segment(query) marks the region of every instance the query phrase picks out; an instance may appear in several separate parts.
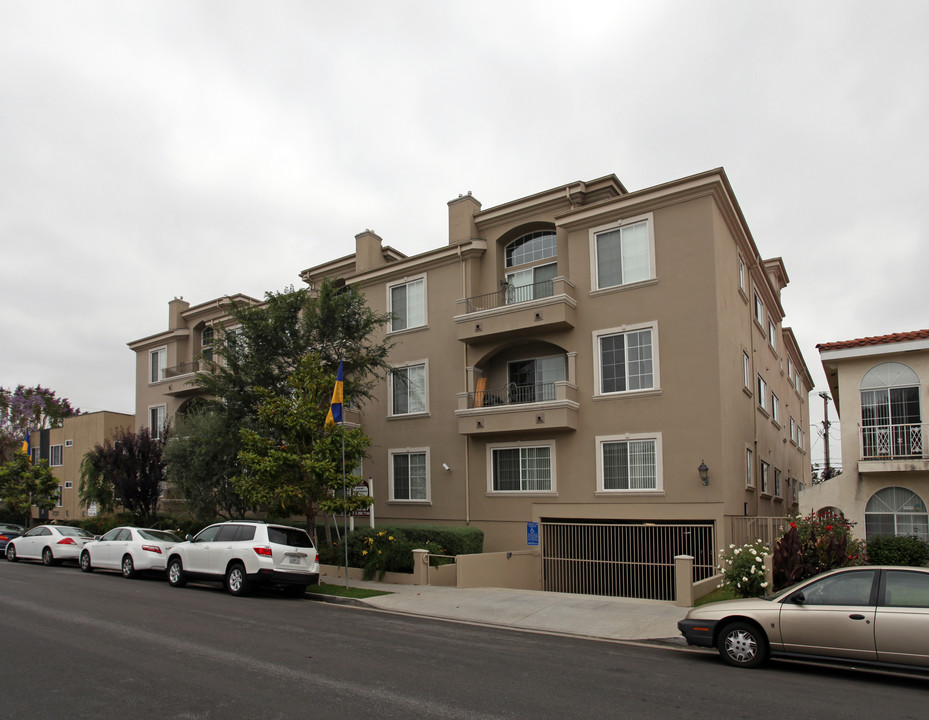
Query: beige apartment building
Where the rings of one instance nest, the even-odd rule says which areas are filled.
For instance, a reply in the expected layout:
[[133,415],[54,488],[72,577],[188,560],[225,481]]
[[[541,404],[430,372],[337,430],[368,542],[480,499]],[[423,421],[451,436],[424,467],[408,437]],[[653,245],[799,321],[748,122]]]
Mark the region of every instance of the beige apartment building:
[[132,415],[107,411],[101,411],[65,418],[59,428],[33,430],[30,436],[30,445],[33,462],[47,460],[51,471],[59,481],[59,499],[56,507],[48,511],[33,508],[32,515],[40,522],[82,519],[96,515],[94,507],[85,508],[81,505],[79,492],[81,476],[81,463],[85,454],[98,444],[102,444],[108,438],[112,439],[118,428],[134,429],[135,419]]
[[841,419],[841,474],[805,489],[801,495],[801,506],[805,511],[838,510],[856,525],[854,535],[869,540],[878,535],[916,535],[929,540],[929,516],[926,503],[929,498],[929,450],[926,445],[927,426],[922,409],[928,390],[922,386],[921,377],[929,377],[929,329],[817,344],[834,403]]
[[[755,531],[745,518],[780,517],[797,512],[797,492],[811,475],[805,435],[811,378],[792,331],[785,325],[780,296],[789,279],[781,259],[762,259],[724,171],[719,169],[630,193],[614,175],[561,186],[486,209],[469,192],[448,203],[449,238],[434,249],[408,258],[369,230],[356,236],[354,253],[302,271],[301,278],[313,289],[324,277],[338,278],[361,289],[374,312],[391,313],[392,371],[377,389],[375,400],[353,415],[373,440],[362,470],[371,487],[377,524],[473,525],[485,531],[485,551],[539,550],[544,589],[672,599],[674,555],[694,556],[696,581],[713,575],[718,549]],[[156,428],[197,395],[189,382],[200,354],[209,350],[209,328],[223,319],[223,299],[195,306],[173,299],[167,331],[129,344],[137,354],[137,423]]]

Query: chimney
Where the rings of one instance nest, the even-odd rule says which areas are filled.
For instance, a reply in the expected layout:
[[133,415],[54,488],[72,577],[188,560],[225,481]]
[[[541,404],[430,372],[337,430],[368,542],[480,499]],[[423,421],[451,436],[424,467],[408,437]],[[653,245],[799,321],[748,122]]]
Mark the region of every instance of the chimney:
[[468,191],[467,195],[461,195],[456,199],[448,202],[449,210],[449,244],[452,245],[475,238],[478,234],[474,217],[481,208],[481,204]]
[[176,297],[171,301],[169,301],[169,324],[168,329],[172,330],[183,327],[182,314],[190,307],[190,303],[183,300],[182,295],[180,298]]
[[355,236],[356,242],[355,267],[355,272],[363,272],[380,266],[385,264],[382,246],[382,238],[368,228],[365,231]]

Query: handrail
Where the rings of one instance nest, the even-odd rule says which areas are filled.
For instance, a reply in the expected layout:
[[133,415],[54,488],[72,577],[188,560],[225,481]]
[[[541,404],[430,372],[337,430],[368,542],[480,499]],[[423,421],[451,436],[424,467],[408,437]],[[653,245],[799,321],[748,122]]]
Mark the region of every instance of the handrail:
[[554,280],[547,280],[529,285],[516,286],[507,283],[498,291],[468,298],[465,299],[468,313],[477,312],[530,301],[535,299],[552,296],[554,292]]

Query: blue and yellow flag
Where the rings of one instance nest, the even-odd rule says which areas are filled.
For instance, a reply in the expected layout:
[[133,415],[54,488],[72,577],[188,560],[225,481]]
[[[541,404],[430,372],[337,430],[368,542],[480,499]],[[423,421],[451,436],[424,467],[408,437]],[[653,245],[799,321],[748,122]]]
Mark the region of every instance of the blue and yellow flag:
[[28,428],[26,431],[25,438],[22,444],[21,452],[29,457],[30,451],[30,434]]
[[340,360],[335,386],[332,397],[329,411],[327,415],[325,424],[327,428],[331,425],[340,424],[343,422],[342,414],[343,392],[343,366]]

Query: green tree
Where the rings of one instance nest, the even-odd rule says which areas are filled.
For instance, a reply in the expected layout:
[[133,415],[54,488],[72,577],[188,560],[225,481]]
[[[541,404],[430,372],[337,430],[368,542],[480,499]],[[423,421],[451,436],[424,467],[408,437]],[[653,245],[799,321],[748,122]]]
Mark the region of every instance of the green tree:
[[219,515],[228,519],[242,518],[250,506],[232,484],[232,478],[242,474],[242,467],[238,460],[238,453],[241,447],[237,428],[229,425],[222,414],[214,410],[207,409],[176,416],[171,441],[165,445],[164,454],[168,480],[185,499],[188,508],[199,521],[207,522]]
[[80,496],[84,505],[96,503],[101,512],[112,512],[118,505],[131,512],[138,522],[146,525],[155,517],[165,473],[163,451],[168,432],[163,432],[160,438],[154,438],[147,427],[136,432],[121,427],[116,432],[112,442],[108,437],[102,444],[96,444],[83,458],[81,468]]
[[271,513],[281,516],[300,514],[305,516],[308,530],[314,533],[317,510],[337,514],[367,508],[370,502],[370,497],[353,495],[354,473],[358,469],[371,439],[359,428],[347,428],[325,424],[336,376],[324,370],[320,356],[309,354],[302,359],[288,381],[289,393],[279,396],[266,389],[258,390],[263,400],[258,407],[259,430],[245,428],[241,430],[244,447],[239,456],[246,471],[233,481],[241,493],[254,503],[267,505]]
[[54,391],[39,385],[32,387],[20,385],[14,390],[0,387],[0,463],[13,458],[26,436],[27,431],[32,430],[60,427],[64,418],[81,414],[80,410],[72,407],[67,399],[57,397]]
[[23,524],[28,526],[33,506],[49,511],[56,505],[59,495],[59,481],[49,469],[46,460],[34,465],[25,453],[15,453],[10,460],[0,467],[0,498],[10,510],[23,518]]

